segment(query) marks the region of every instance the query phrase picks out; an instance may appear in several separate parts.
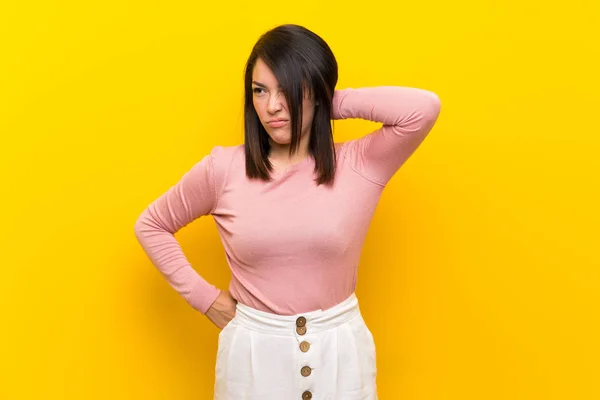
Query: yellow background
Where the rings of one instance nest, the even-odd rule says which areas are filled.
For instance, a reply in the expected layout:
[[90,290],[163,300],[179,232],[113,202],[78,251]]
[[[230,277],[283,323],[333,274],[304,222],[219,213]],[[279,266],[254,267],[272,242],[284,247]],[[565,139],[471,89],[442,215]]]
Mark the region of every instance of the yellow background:
[[[121,2],[4,2],[0,9],[0,174],[1,180],[0,399],[211,399],[218,329],[184,302],[166,283],[147,259],[133,236],[133,224],[142,210],[214,146],[242,144],[242,66],[259,34],[280,23],[299,23],[320,34],[333,48],[340,66],[339,88],[378,85],[418,86],[438,93],[443,112],[429,137],[391,181],[381,200],[364,247],[357,291],[366,321],[376,337],[380,397],[385,400],[600,399],[600,314],[600,259],[598,252],[600,213],[599,44],[600,6],[596,0],[574,0],[558,7],[545,2],[417,1],[377,1],[350,3],[342,0],[289,2]],[[223,249],[212,217],[201,218],[177,234],[191,262],[208,281],[224,289],[230,280]],[[336,142],[368,134],[377,124],[351,119],[336,123]]]

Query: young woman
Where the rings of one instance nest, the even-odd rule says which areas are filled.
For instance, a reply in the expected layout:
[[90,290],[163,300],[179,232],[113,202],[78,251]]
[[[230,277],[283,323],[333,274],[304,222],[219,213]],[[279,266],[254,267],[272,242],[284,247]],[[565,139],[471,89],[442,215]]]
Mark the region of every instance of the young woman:
[[[298,25],[282,25],[263,34],[254,46],[245,68],[245,143],[237,146],[216,146],[194,166],[176,184],[146,208],[135,223],[135,233],[143,249],[168,282],[187,302],[221,329],[219,335],[215,375],[215,400],[262,399],[366,400],[377,399],[376,378],[376,352],[373,336],[363,320],[355,292],[358,263],[363,242],[381,193],[392,176],[414,152],[435,124],[440,111],[440,99],[428,90],[397,86],[385,86],[335,90],[338,77],[337,63],[329,46],[316,34]],[[191,266],[174,236],[181,228],[204,215],[212,215],[220,234],[232,275],[228,290],[220,290],[203,279]],[[331,119],[360,118],[382,123],[382,127],[358,139],[334,143]]]

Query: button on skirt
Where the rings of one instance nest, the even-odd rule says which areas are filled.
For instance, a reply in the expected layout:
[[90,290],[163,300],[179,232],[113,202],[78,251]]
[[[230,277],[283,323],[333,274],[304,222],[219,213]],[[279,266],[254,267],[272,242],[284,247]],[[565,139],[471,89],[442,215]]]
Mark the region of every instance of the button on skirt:
[[214,400],[377,400],[376,377],[376,351],[373,336],[362,317],[356,295],[352,293],[346,300],[327,310],[317,310],[292,316],[283,316],[254,309],[238,302],[235,316],[219,333],[215,373]]

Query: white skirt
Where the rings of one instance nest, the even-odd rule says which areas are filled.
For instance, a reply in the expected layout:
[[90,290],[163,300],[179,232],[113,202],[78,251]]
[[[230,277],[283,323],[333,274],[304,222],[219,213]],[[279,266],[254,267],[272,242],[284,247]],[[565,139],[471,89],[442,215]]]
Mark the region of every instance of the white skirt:
[[346,300],[327,310],[318,310],[291,316],[278,315],[254,309],[238,302],[235,316],[219,333],[214,386],[216,400],[377,400],[376,377],[376,351],[373,336],[362,317],[356,296],[353,292]]

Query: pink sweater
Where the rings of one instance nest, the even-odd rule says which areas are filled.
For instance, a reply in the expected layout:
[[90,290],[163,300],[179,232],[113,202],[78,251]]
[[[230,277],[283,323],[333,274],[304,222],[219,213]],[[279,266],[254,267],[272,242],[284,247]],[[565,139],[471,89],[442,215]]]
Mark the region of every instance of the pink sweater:
[[143,211],[134,225],[136,237],[150,259],[174,289],[194,308],[204,314],[218,297],[220,290],[206,281],[191,266],[173,234],[202,215],[212,215],[219,231],[232,277],[229,287],[232,296],[241,303],[260,310],[285,315],[291,315],[319,309],[324,310],[344,300],[355,290],[358,264],[364,239],[381,194],[388,181],[418,147],[435,124],[440,111],[440,100],[436,94],[422,89],[392,86],[336,90],[333,101],[334,119],[360,118],[383,123],[382,127],[360,138],[337,144],[337,168],[334,187],[317,186],[313,179],[314,160],[310,157],[280,173],[270,183],[246,179],[244,146],[216,146],[187,172],[178,182]]

